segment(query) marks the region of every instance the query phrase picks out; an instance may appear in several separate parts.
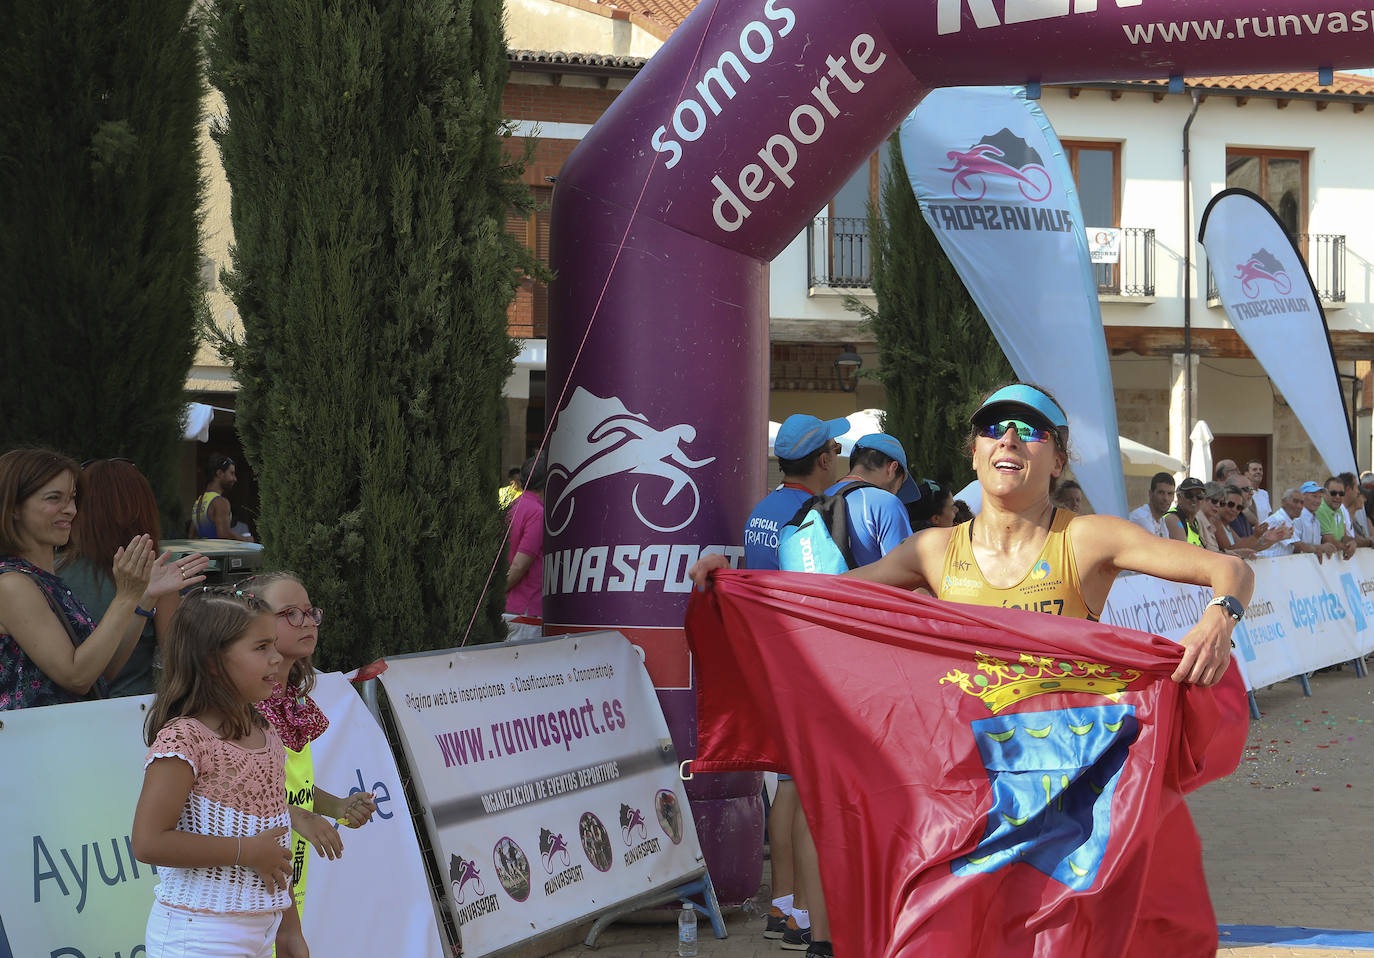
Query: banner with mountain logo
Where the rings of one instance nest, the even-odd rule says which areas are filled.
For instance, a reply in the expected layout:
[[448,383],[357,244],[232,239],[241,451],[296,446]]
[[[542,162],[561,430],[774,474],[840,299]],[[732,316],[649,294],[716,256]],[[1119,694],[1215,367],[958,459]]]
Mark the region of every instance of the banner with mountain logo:
[[1358,472],[1353,439],[1338,378],[1325,315],[1303,258],[1270,206],[1250,191],[1232,188],[1217,194],[1206,207],[1199,231],[1199,242],[1204,246],[1221,301],[1230,322],[1289,405],[1332,475],[1347,471]]
[[1046,116],[1021,87],[956,87],[931,91],[899,127],[902,154],[919,207],[1019,377],[1051,390],[1068,416],[1076,455],[1072,470],[1096,512],[1125,516],[1127,511],[1114,396],[1094,273],[1077,192],[1064,152]]

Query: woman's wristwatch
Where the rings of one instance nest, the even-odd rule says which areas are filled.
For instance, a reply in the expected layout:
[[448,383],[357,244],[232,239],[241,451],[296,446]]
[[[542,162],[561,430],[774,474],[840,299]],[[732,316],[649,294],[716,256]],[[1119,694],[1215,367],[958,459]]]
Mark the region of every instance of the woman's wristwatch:
[[1245,614],[1245,608],[1236,597],[1228,595],[1217,595],[1208,603],[1207,607],[1220,606],[1234,621],[1239,622]]

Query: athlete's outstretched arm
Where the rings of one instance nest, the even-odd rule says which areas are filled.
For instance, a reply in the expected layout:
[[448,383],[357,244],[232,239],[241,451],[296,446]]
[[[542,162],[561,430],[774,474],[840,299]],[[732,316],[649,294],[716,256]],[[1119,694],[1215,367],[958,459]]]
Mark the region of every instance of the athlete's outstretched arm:
[[[1169,580],[1211,587],[1216,596],[1230,595],[1247,606],[1253,593],[1254,575],[1249,566],[1239,558],[1152,535],[1129,521],[1109,516],[1089,516],[1074,520],[1072,542],[1081,573],[1108,587],[1118,571],[1133,571]],[[1180,641],[1186,652],[1173,676],[1173,680],[1207,686],[1218,683],[1229,665],[1232,632],[1236,622],[1219,606],[1208,606],[1198,622]]]
[[932,583],[938,581],[950,530],[941,528],[931,528],[913,534],[877,561],[850,571],[845,575],[911,590],[924,587],[933,591]]

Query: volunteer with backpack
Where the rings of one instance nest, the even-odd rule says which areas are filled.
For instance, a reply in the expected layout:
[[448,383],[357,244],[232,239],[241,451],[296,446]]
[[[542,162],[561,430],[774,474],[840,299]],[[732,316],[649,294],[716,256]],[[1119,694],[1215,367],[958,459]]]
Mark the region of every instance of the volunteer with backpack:
[[[867,435],[856,441],[851,454],[849,474],[827,490],[827,494],[844,494],[849,520],[849,545],[856,565],[864,565],[875,561],[897,547],[911,535],[910,519],[906,505],[920,498],[919,487],[911,477],[904,448],[899,441],[890,435],[880,433]],[[857,482],[866,486],[847,492]]]
[[[840,447],[834,439],[850,430],[846,418],[823,421],[811,415],[795,414],[785,419],[773,444],[784,480],[752,510],[744,529],[745,566],[751,569],[778,570],[777,544],[779,531],[811,497],[822,495],[838,474]],[[794,912],[807,921],[807,893],[797,882],[794,867],[794,830],[805,827],[796,786],[790,776],[779,775],[777,792],[771,806],[768,825],[774,896],[763,934],[766,939],[801,938]]]

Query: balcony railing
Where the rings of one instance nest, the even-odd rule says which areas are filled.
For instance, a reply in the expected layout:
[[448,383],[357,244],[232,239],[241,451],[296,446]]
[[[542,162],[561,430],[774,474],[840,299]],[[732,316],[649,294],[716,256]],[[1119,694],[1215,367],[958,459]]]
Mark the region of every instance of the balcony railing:
[[864,288],[871,286],[871,247],[869,239],[867,219],[863,217],[815,217],[807,227],[807,237],[809,286],[814,287]]
[[1120,229],[1119,260],[1116,264],[1094,264],[1093,270],[1096,277],[1099,295],[1113,295],[1135,297],[1153,297],[1155,293],[1155,229],[1125,227]]
[[[866,217],[816,217],[807,227],[808,274],[810,287],[866,288],[871,285],[871,248]],[[1141,228],[1121,229],[1120,260],[1118,264],[1096,264],[1094,268],[1100,295],[1151,297],[1155,295],[1155,230]]]
[[[1296,239],[1299,250],[1307,250],[1306,264],[1320,300],[1327,303],[1342,303],[1346,302],[1345,267],[1346,236],[1342,234],[1299,234]],[[1208,269],[1208,302],[1219,302],[1219,294],[1209,262]]]

